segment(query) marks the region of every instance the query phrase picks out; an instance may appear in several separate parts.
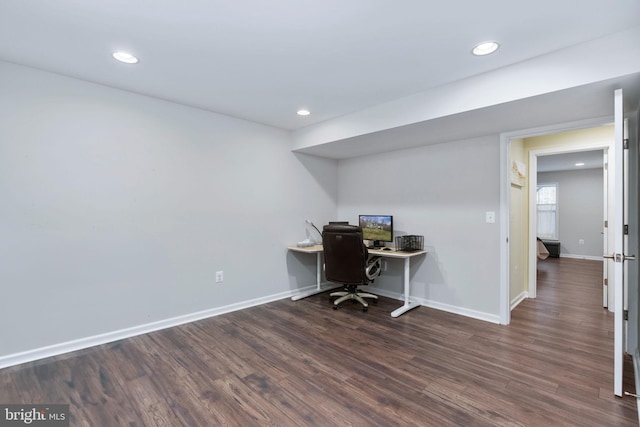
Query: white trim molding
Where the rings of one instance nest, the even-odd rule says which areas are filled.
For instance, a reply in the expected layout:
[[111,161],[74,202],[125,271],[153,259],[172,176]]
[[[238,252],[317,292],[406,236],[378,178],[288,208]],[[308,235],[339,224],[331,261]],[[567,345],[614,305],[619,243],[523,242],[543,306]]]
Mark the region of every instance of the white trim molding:
[[[291,297],[302,292],[315,289],[317,285],[312,285],[307,287],[220,307],[166,319],[133,327],[61,343],[0,357],[0,369],[64,354],[97,346],[136,336],[189,323],[223,314],[240,310]],[[412,297],[412,299],[420,303],[420,305],[496,324],[500,324],[500,318],[496,315],[441,303],[425,299]],[[405,299],[402,294],[375,288],[374,293],[401,301]]]
[[[411,300],[417,302],[423,306],[447,312],[454,314],[472,318],[496,324],[500,324],[500,316],[494,314],[467,309],[462,307],[445,304],[422,298],[411,297]],[[370,287],[372,293],[382,296],[404,301],[404,297],[401,293],[392,292],[382,289]]]
[[106,333],[74,340],[0,357],[0,369],[24,363],[64,354],[144,334],[180,325],[263,304],[290,297],[304,290],[315,288],[315,284],[306,288],[294,290],[233,304],[162,320]]
[[521,302],[528,298],[528,292],[524,291],[517,296],[513,299],[512,298],[510,306],[511,310],[515,309]]

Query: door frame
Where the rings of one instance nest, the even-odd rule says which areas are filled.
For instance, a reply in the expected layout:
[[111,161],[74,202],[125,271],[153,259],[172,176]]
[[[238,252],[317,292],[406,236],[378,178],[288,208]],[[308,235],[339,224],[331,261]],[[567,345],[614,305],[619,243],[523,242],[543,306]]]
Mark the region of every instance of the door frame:
[[[511,140],[586,128],[595,127],[613,123],[613,115],[534,128],[519,130],[500,134],[500,173],[501,177],[500,192],[500,308],[500,324],[509,325],[511,318],[510,314],[511,310],[509,270],[510,265],[509,254],[510,202],[510,177],[511,161],[510,150]],[[529,223],[528,242],[528,265],[529,297],[535,297],[536,287],[535,267],[537,262],[535,244],[535,228],[533,232],[534,238],[531,240],[531,219]],[[572,147],[581,147],[577,151],[609,148],[609,145],[601,144],[577,144]],[[535,188],[537,177],[531,181],[535,174],[528,173],[529,186]],[[562,146],[562,150],[555,153],[571,151]],[[535,165],[537,169],[537,156],[534,156]],[[551,154],[552,147],[549,147],[549,154]],[[534,151],[541,153],[543,149]],[[531,171],[535,168],[530,166]],[[531,210],[531,201],[529,211]]]
[[[529,164],[530,168],[529,179],[529,191],[528,198],[529,202],[528,243],[528,294],[529,298],[536,298],[537,294],[537,265],[536,242],[537,235],[536,206],[537,170],[537,160],[539,156],[551,155],[585,151],[602,150],[609,153],[613,141],[606,143],[580,144],[543,148],[529,151]],[[609,173],[615,173],[610,167]]]

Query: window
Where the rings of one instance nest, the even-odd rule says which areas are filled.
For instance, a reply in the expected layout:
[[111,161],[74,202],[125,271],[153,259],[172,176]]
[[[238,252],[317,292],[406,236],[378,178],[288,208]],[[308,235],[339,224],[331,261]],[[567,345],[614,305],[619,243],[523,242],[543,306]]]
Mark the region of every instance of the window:
[[545,184],[537,186],[537,237],[542,238],[557,240],[558,238],[557,201],[557,184]]

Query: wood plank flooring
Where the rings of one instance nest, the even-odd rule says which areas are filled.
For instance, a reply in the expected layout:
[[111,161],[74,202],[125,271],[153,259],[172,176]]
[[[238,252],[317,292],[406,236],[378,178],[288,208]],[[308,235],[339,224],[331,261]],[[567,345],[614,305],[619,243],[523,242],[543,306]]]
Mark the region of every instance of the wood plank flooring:
[[[511,326],[500,326],[420,306],[395,320],[389,314],[401,303],[384,297],[365,314],[358,305],[349,303],[334,312],[325,293],[295,302],[287,299],[189,324],[49,359],[0,370],[0,403],[70,403],[71,426],[542,426],[637,426],[636,399],[613,397],[613,317],[601,307],[601,262],[560,258],[540,262],[538,299],[525,301],[513,311]],[[634,391],[632,367],[629,363],[624,390]]]

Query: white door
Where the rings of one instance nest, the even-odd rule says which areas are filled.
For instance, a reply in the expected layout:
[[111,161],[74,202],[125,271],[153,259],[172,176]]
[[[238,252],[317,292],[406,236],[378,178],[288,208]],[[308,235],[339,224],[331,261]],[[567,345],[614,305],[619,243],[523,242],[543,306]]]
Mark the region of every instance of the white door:
[[[623,261],[635,260],[635,255],[629,255],[629,237],[628,233],[629,215],[629,141],[628,124],[627,120],[623,118],[623,207],[623,222],[624,226],[623,235]],[[628,270],[629,265],[628,262],[623,262],[622,282],[623,302],[623,332],[622,334],[623,348],[624,353],[628,352],[627,346],[628,328],[628,289],[629,279]]]
[[[603,193],[604,197],[603,210],[603,254],[608,254],[612,252],[609,248],[610,244],[610,238],[608,230],[609,208],[610,210],[609,195],[610,193],[609,182],[613,180],[609,180],[609,161],[608,163],[609,150],[605,148],[603,158]],[[608,266],[609,262],[603,262],[603,302],[602,302],[604,309],[609,307],[608,303],[609,299],[608,294],[609,287],[608,286]],[[613,311],[613,306],[610,310]]]
[[613,155],[609,157],[609,167],[614,169],[613,179],[614,181],[612,198],[610,198],[614,206],[613,213],[609,218],[609,232],[613,238],[613,243],[605,257],[608,264],[609,294],[609,308],[611,308],[611,287],[613,287],[614,336],[614,395],[621,397],[623,393],[623,368],[624,352],[626,343],[624,314],[626,309],[626,290],[627,274],[626,262],[634,257],[627,255],[627,235],[625,231],[628,218],[628,150],[624,149],[626,140],[623,107],[623,91],[619,89],[614,92],[614,140]]

